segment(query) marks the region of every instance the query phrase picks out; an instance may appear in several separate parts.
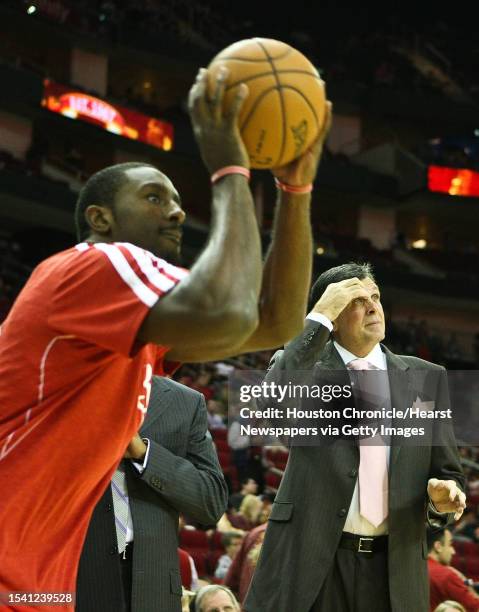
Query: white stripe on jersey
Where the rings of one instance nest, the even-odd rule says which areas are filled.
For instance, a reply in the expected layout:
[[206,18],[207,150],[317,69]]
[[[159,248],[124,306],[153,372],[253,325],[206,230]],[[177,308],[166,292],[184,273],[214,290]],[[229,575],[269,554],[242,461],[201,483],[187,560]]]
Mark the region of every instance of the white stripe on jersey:
[[[152,261],[154,256],[148,252],[130,243],[114,243],[125,248],[131,253],[143,273],[147,277],[148,281],[163,292],[166,292],[175,286],[175,282],[161,273],[161,271],[154,267]],[[164,268],[168,265],[163,259],[155,258],[160,267]],[[173,270],[177,269],[173,266]]]
[[157,302],[159,295],[147,286],[135,272],[120,249],[116,246],[112,244],[100,243],[96,243],[92,246],[106,254],[115,269],[123,280],[144,304],[151,308]]
[[161,261],[165,272],[174,278],[181,280],[185,278],[189,275],[189,271],[185,269],[175,266],[163,260],[156,260]]

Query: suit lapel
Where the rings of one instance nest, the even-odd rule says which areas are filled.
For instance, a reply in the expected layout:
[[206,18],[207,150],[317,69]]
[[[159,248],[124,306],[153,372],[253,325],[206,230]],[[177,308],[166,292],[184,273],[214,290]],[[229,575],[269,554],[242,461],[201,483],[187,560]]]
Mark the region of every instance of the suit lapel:
[[174,397],[170,387],[163,381],[162,377],[154,376],[152,380],[151,396],[143,424],[140,430],[140,435],[144,435],[147,430],[148,430],[170,405]]
[[346,370],[346,367],[334,345],[333,341],[329,340],[320,356],[319,360],[316,362],[316,366],[320,369],[335,370]]
[[[408,370],[410,366],[402,359],[393,353],[383,345],[381,345],[382,349],[386,356],[390,389],[390,393],[391,407],[397,410],[404,410],[410,403],[411,397],[411,387]],[[400,452],[401,446],[394,436],[391,439],[391,450],[390,465],[392,466],[397,460]],[[393,420],[392,425],[398,427],[405,425],[397,420]]]

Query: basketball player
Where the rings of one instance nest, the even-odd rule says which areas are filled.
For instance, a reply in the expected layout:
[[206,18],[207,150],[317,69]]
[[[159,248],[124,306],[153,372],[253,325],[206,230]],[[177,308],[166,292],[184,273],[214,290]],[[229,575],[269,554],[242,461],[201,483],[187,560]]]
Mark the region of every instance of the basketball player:
[[189,106],[194,132],[205,164],[212,175],[212,226],[210,240],[189,274],[159,257],[171,259],[178,254],[184,215],[175,186],[162,172],[145,164],[124,164],[104,169],[89,179],[79,196],[76,214],[80,244],[41,263],[34,271],[0,330],[0,595],[10,610],[32,610],[54,596],[55,610],[71,609],[79,555],[91,513],[143,418],[149,398],[152,373],[168,374],[178,361],[208,360],[279,345],[301,329],[311,271],[311,244],[308,193],[295,193],[293,189],[312,183],[329,122],[312,148],[296,161],[274,172],[280,181],[275,233],[262,276],[260,242],[248,180],[249,160],[237,126],[237,116],[248,91],[242,84],[228,113],[222,104],[227,72],[219,72],[212,98],[207,97],[207,71],[201,70],[190,92]]

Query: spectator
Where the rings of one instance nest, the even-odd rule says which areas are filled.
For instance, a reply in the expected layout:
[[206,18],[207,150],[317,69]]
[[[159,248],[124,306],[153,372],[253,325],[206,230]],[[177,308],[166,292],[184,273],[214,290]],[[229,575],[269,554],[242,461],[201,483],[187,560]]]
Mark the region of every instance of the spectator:
[[263,507],[262,501],[257,495],[247,494],[244,498],[242,502],[238,513],[232,515],[230,518],[231,523],[234,527],[248,531],[258,525],[260,513]]
[[241,604],[244,601],[257,563],[267,525],[268,524],[264,523],[249,532],[245,537],[238,553],[232,563],[225,578],[225,584],[233,590],[237,595]]
[[224,408],[222,403],[216,400],[211,399],[207,400],[208,422],[208,427],[211,429],[225,429],[226,427],[224,420]]
[[452,535],[449,529],[435,530],[429,528],[427,533],[429,582],[430,586],[430,610],[433,611],[443,601],[452,600],[463,605],[466,612],[479,612],[479,597],[473,589],[465,584],[466,577],[456,569],[450,566],[451,560],[455,552],[452,543]]
[[256,481],[252,478],[247,477],[241,481],[241,489],[239,492],[235,493],[230,496],[230,502],[235,510],[239,510],[244,497],[248,494],[256,495],[258,489],[258,485]]
[[239,550],[243,539],[242,535],[235,532],[224,533],[222,539],[222,543],[226,553],[219,558],[215,573],[215,578],[224,579],[231,564]]
[[240,612],[240,606],[233,593],[227,587],[220,585],[208,585],[199,590],[194,600],[194,612]]

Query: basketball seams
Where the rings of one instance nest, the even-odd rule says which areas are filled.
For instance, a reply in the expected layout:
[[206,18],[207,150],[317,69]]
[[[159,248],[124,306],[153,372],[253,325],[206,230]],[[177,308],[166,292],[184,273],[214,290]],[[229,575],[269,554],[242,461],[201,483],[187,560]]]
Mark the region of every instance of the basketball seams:
[[[310,72],[306,70],[292,69],[282,69],[277,71],[277,75],[300,74],[310,76],[318,81],[322,80],[320,76],[316,74]],[[250,77],[244,78],[227,85],[225,91],[228,91],[234,87],[241,83],[246,83],[251,81],[255,79],[264,77],[271,76],[271,71],[259,73]]]
[[283,85],[282,88],[286,90],[291,90],[295,92],[300,95],[307,104],[311,111],[315,119],[317,126],[318,130],[320,127],[320,123],[314,107],[311,103],[310,101],[304,94],[301,90],[294,86],[288,85]]
[[[278,41],[260,38],[252,38],[237,43],[214,59],[209,66],[215,73],[221,63],[229,64],[234,81],[227,82],[225,89],[227,93],[226,104],[230,103],[236,89],[243,82],[249,84],[251,97],[240,115],[239,127],[251,158],[252,167],[261,168],[274,168],[301,154],[320,126],[319,118],[324,114],[324,90],[321,77],[305,56],[295,49]],[[244,53],[247,57],[240,57]]]
[[[256,110],[258,105],[262,101],[264,97],[272,91],[276,90],[276,86],[272,86],[263,91],[256,99],[253,105],[249,111],[243,122],[240,127],[240,131],[246,128],[249,121]],[[267,74],[270,75],[270,73]]]
[[276,90],[277,90],[280,102],[282,122],[282,135],[280,152],[276,161],[273,167],[281,160],[283,156],[286,143],[286,108],[281,89],[281,84],[277,74],[276,67],[273,60],[270,56],[265,46],[258,40],[256,40],[257,44],[262,48],[271,66],[272,71],[276,82]]
[[[266,60],[259,58],[258,59],[252,58],[245,58],[234,56],[222,56],[214,58],[213,62],[219,62],[225,60],[236,60],[248,62],[261,62]],[[279,60],[283,59],[293,52],[295,49],[288,46],[281,55],[275,57],[269,56],[274,60]],[[259,46],[264,53],[265,51],[264,47],[258,38],[249,39],[255,42]]]

